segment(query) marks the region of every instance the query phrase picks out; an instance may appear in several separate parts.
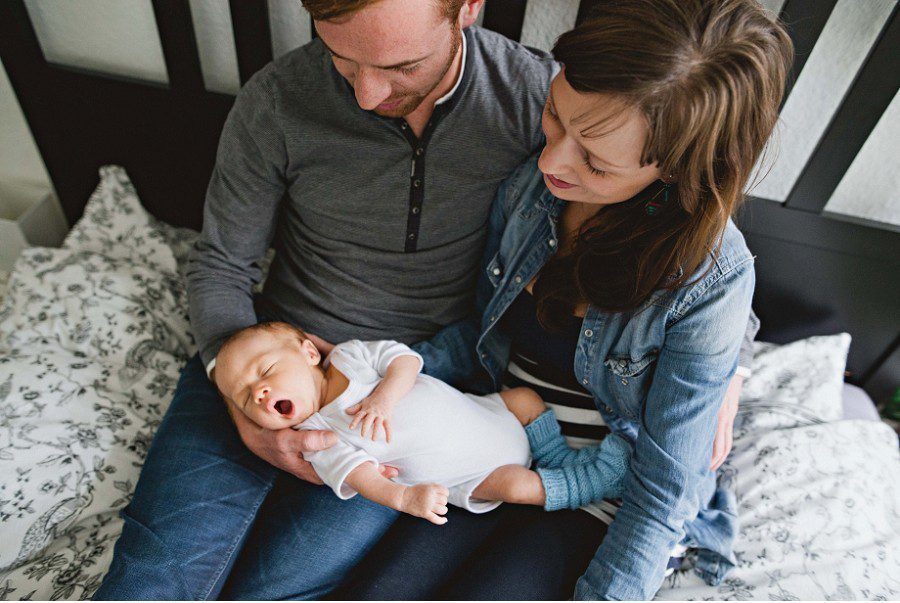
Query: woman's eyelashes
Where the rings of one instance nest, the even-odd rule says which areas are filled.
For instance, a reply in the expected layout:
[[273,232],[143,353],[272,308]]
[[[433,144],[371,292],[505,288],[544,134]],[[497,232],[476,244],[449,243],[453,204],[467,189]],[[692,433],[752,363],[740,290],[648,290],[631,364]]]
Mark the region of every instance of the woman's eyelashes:
[[596,176],[602,177],[608,175],[608,172],[596,168],[590,163],[589,159],[585,158],[584,161],[584,165],[589,169],[590,173]]
[[[586,155],[583,160],[584,165],[586,166],[591,174],[595,176],[602,177],[608,175],[608,172],[594,167],[590,162]],[[558,116],[554,111],[551,103],[548,101],[545,105],[545,111],[550,119],[556,124],[561,125],[561,121]]]

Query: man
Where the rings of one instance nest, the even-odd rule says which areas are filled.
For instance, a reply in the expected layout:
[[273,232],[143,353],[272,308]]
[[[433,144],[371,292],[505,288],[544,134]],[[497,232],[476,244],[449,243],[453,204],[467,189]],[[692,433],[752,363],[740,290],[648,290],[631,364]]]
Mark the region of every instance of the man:
[[[106,599],[238,598],[243,599],[321,598],[339,584],[396,519],[396,512],[358,497],[343,502],[323,487],[301,453],[330,446],[336,439],[329,432],[266,431],[233,412],[234,425],[207,372],[214,372],[214,356],[226,336],[263,318],[289,321],[328,341],[394,339],[413,345],[425,357],[426,371],[452,381],[471,360],[448,357],[439,331],[470,313],[491,202],[499,182],[542,144],[540,118],[549,84],[557,68],[551,59],[491,32],[472,27],[484,0],[303,0],[320,37],[260,70],[242,89],[222,133],[216,165],[207,194],[203,232],[192,257],[188,280],[191,322],[201,353],[186,366],[172,403],[150,449],[109,573],[96,597]],[[271,245],[277,252],[257,307],[250,291],[261,278],[260,262]]]

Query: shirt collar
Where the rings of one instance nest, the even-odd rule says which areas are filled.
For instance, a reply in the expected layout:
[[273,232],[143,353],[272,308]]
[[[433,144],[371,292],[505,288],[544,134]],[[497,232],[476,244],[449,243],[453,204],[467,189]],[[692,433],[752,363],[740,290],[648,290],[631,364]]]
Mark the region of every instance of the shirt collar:
[[435,106],[440,105],[449,100],[457,90],[462,82],[466,64],[467,48],[467,41],[465,33],[463,31],[462,40],[462,53],[460,71],[459,75],[454,85],[451,90],[435,102]]

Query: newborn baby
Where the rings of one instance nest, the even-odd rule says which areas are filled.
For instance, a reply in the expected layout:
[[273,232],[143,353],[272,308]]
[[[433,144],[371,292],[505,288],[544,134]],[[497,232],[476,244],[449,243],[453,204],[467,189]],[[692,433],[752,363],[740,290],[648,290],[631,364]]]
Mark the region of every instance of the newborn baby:
[[[237,332],[222,347],[216,360],[215,383],[224,397],[256,423],[267,429],[293,428],[334,431],[339,441],[328,449],[303,454],[321,478],[343,500],[359,494],[375,502],[443,525],[448,502],[476,513],[488,512],[503,502],[543,505],[555,509],[579,504],[567,492],[556,492],[551,502],[544,481],[559,491],[562,475],[530,471],[530,446],[552,461],[542,469],[569,464],[583,465],[589,453],[599,485],[590,492],[591,500],[619,495],[629,448],[621,438],[609,437],[593,451],[568,449],[554,418],[534,391],[521,387],[486,396],[466,394],[421,372],[422,358],[407,346],[391,341],[363,342],[355,340],[337,345],[321,365],[319,351],[303,331],[285,323],[262,323]],[[397,467],[400,475],[392,480],[379,473],[379,463]]]

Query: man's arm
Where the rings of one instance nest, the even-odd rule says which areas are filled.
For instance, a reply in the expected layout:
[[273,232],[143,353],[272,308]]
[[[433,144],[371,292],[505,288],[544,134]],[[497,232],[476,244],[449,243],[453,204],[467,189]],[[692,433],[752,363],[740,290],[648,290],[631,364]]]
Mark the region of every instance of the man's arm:
[[282,131],[276,115],[274,94],[267,84],[268,69],[263,69],[250,80],[239,93],[221,134],[215,165],[207,192],[202,233],[192,252],[187,273],[187,286],[191,324],[205,366],[210,364],[222,343],[231,333],[257,322],[252,299],[252,287],[262,279],[260,263],[272,241],[278,207],[285,190],[286,154]]

